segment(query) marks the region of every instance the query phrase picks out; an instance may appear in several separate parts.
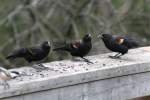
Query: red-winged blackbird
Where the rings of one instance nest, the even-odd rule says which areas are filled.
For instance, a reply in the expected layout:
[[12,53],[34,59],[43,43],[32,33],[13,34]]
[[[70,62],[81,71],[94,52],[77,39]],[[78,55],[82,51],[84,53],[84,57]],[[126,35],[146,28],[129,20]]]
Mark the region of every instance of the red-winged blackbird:
[[103,34],[99,36],[102,38],[102,39],[106,47],[110,50],[114,52],[118,52],[119,53],[114,56],[109,56],[112,58],[118,58],[123,55],[127,53],[129,49],[137,47],[138,45],[136,41],[126,36],[113,36],[109,34]]
[[82,41],[77,41],[65,44],[65,46],[53,49],[54,51],[61,50],[69,52],[72,56],[80,57],[86,61],[86,62],[91,63],[93,62],[91,62],[87,59],[83,57],[88,54],[92,47],[91,38],[92,40],[91,35],[92,34],[86,34],[82,39]]
[[6,69],[2,67],[0,67],[0,81],[1,79],[3,83],[1,84],[4,85],[5,90],[7,88],[9,88],[9,83],[8,85],[7,80],[13,79],[20,76],[22,74],[16,71],[9,71]]
[[[30,63],[33,62],[40,61],[47,57],[49,53],[50,49],[50,43],[47,41],[43,42],[40,46],[36,47],[25,48],[21,48],[13,52],[13,53],[6,57],[6,59],[10,59],[23,58]],[[43,66],[42,64],[41,66]]]

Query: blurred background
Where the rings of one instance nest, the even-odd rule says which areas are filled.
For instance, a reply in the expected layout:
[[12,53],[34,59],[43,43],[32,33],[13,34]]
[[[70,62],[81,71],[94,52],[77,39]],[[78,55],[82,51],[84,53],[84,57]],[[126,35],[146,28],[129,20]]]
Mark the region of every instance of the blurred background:
[[[108,33],[122,35],[128,35],[134,37],[140,44],[140,46],[145,46],[150,44],[150,0],[0,0],[0,65],[9,68],[22,66],[28,64],[23,59],[19,59],[12,61],[7,61],[5,58],[9,53],[18,48],[23,47],[28,47],[40,44],[43,41],[47,40],[64,43],[64,41],[70,41],[82,38],[85,33],[91,33],[93,36],[93,48],[89,55],[94,55],[96,54],[109,52],[105,48],[101,40],[97,38],[98,33]],[[67,53],[63,52],[50,52],[49,56],[45,62],[48,62],[56,60],[69,59],[71,56]]]

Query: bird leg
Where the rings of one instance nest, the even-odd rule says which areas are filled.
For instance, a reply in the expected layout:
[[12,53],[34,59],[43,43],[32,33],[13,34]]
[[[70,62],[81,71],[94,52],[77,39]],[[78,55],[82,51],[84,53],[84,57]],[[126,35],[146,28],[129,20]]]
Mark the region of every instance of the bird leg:
[[37,63],[39,64],[33,65],[33,69],[34,68],[38,71],[47,70],[48,68],[49,67],[45,67],[42,63]]
[[116,57],[117,58],[119,58],[125,54],[121,54]]
[[89,63],[94,64],[94,63],[83,57],[80,58],[84,59],[85,62]]
[[[123,55],[121,53],[117,53],[117,54],[113,56],[108,56],[111,58],[115,59],[119,58],[121,58],[119,57]],[[120,56],[120,54],[121,54],[121,55]]]

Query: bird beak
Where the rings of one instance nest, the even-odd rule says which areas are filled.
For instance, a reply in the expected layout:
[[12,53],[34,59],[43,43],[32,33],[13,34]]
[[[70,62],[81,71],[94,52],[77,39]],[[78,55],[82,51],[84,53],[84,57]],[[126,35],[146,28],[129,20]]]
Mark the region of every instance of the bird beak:
[[92,37],[91,34],[88,34],[88,37]]
[[48,45],[51,46],[50,40],[49,42],[48,40]]

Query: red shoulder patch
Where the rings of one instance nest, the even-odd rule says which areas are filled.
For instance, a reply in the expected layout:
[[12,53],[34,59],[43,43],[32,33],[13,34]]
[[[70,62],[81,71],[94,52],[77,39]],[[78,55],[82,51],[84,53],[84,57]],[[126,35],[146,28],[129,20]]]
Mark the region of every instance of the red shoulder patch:
[[116,40],[117,45],[118,44],[122,44],[124,42],[124,38],[122,37],[117,37]]
[[77,42],[72,43],[72,46],[75,48],[79,48],[81,43],[79,42],[81,41],[77,41]]

